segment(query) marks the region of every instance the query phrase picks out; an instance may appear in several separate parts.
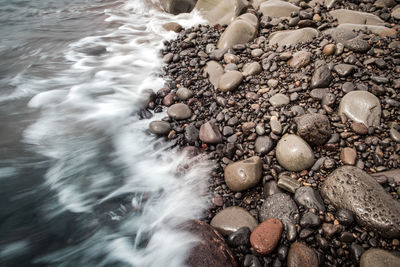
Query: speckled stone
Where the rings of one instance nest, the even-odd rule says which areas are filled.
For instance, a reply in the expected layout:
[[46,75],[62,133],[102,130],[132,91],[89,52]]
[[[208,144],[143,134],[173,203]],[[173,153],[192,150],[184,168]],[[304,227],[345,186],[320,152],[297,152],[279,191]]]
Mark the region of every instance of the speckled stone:
[[290,101],[289,97],[283,94],[279,93],[277,94],[276,94],[269,99],[269,101],[273,106],[277,107],[285,105],[287,105]]

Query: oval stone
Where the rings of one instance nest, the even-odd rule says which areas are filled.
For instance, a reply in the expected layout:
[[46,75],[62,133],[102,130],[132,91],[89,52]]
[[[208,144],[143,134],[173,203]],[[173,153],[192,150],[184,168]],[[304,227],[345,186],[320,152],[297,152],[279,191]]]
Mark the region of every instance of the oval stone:
[[240,207],[234,206],[223,209],[215,215],[210,224],[217,230],[221,233],[225,235],[229,235],[235,232],[239,229],[243,227],[248,227],[252,231],[258,224],[255,218],[246,210]]
[[400,256],[398,255],[393,254],[388,251],[381,249],[371,248],[362,254],[360,262],[360,267],[399,267],[400,265]]
[[164,135],[168,134],[171,129],[171,127],[170,123],[163,121],[152,121],[149,126],[149,129],[151,133],[159,135]]
[[169,107],[167,111],[168,116],[172,118],[172,119],[181,120],[187,119],[191,117],[192,113],[189,107],[185,104],[181,103],[177,103]]
[[296,135],[291,134],[287,134],[282,137],[278,143],[276,149],[276,157],[280,165],[286,169],[290,171],[299,171],[307,169],[313,165],[315,160],[313,151],[309,145],[303,139]]
[[258,183],[262,176],[262,162],[261,157],[255,156],[250,158],[240,161],[229,164],[225,169],[224,173],[225,181],[229,188],[234,191],[241,191],[245,190],[254,186]]
[[231,91],[237,88],[242,81],[243,77],[242,73],[238,71],[233,71],[230,71],[222,75],[219,81],[219,85],[218,88],[223,92]]
[[283,225],[281,221],[275,218],[271,218],[263,222],[256,227],[250,236],[250,241],[251,245],[256,252],[263,255],[271,253],[276,247],[281,237],[283,229]]
[[288,255],[287,262],[287,266],[290,267],[318,267],[318,258],[314,250],[301,243],[297,242],[296,242],[291,245]]

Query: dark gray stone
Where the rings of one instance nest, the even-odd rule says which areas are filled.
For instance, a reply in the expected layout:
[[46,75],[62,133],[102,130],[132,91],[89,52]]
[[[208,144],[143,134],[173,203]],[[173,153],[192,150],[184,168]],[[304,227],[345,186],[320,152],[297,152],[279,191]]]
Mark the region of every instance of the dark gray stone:
[[227,242],[231,247],[246,246],[250,246],[250,238],[251,230],[247,227],[242,227],[235,231],[234,233],[230,234],[227,240]]
[[267,136],[260,136],[256,139],[255,144],[255,149],[256,153],[258,153],[262,155],[266,154],[272,150],[273,146],[273,142],[271,138]]
[[334,70],[338,75],[342,77],[346,77],[352,74],[356,69],[357,68],[353,65],[347,64],[339,64],[334,66]]
[[306,228],[311,227],[317,227],[321,224],[321,220],[320,220],[319,216],[311,212],[308,212],[304,214],[300,220],[300,224],[301,226]]
[[298,204],[303,206],[309,209],[316,209],[321,211],[325,211],[325,206],[323,201],[319,193],[311,187],[309,186],[303,186],[296,190],[296,192],[294,196],[294,199]]
[[314,88],[328,87],[332,79],[332,76],[331,71],[327,65],[323,65],[319,67],[315,70],[315,71],[311,81],[311,87]]
[[322,145],[328,140],[331,135],[331,128],[329,120],[327,116],[316,113],[311,114],[306,114],[299,117],[295,119],[299,136],[300,136],[309,143],[315,145]]
[[184,135],[186,140],[189,144],[193,144],[198,140],[199,136],[199,131],[196,127],[195,125],[191,124],[186,127],[185,128],[185,133]]

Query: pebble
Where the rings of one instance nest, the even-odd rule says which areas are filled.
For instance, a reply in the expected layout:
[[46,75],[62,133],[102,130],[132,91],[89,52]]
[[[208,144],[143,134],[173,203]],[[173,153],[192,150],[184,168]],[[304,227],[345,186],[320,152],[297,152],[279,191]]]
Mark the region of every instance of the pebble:
[[357,154],[355,150],[352,148],[348,147],[341,149],[340,157],[341,161],[346,165],[355,165],[356,161]]
[[260,74],[262,71],[261,65],[257,62],[253,62],[249,63],[246,63],[243,68],[242,74],[246,77],[247,76]]
[[222,66],[218,62],[214,61],[209,61],[206,66],[204,70],[208,75],[210,83],[216,88],[218,87],[220,78],[224,74],[224,70]]
[[309,186],[303,186],[296,190],[294,197],[294,199],[298,204],[303,206],[309,209],[314,209],[322,211],[325,211],[325,206],[323,201],[320,195],[316,190]]
[[158,135],[167,135],[171,129],[171,127],[170,123],[163,121],[152,121],[149,126],[149,129],[151,133]]
[[334,54],[336,49],[336,48],[335,44],[327,44],[329,45],[325,45],[323,48],[323,53],[325,56],[329,56]]
[[241,72],[232,70],[226,73],[221,76],[218,83],[218,88],[223,92],[231,91],[237,88],[242,81],[243,80],[243,76]]
[[392,139],[394,141],[398,143],[400,143],[400,133],[393,125],[390,129],[390,136]]
[[346,77],[352,74],[356,69],[357,68],[353,65],[347,64],[338,64],[334,66],[334,71],[341,77]]
[[185,140],[190,144],[195,144],[199,137],[199,131],[195,125],[191,124],[185,127],[185,132],[184,137],[185,135]]
[[264,255],[271,253],[275,249],[279,242],[283,229],[283,225],[281,221],[275,218],[271,218],[263,222],[256,227],[251,234],[250,238],[250,242],[253,249],[259,254]]
[[282,173],[279,175],[279,179],[277,184],[278,186],[279,187],[291,193],[295,193],[297,189],[301,186],[299,182],[296,180],[292,178],[286,173]]
[[371,248],[362,254],[360,261],[360,267],[399,267],[400,265],[400,258],[399,254],[392,253],[383,249]]
[[284,193],[284,191],[279,188],[277,182],[275,180],[271,180],[271,181],[266,182],[263,188],[263,193],[265,198],[266,197],[271,196],[271,195],[279,193]]
[[224,235],[230,235],[237,231],[243,227],[248,227],[252,231],[258,224],[255,218],[246,210],[240,207],[233,206],[224,209],[219,212],[215,215],[211,221],[210,225]]
[[178,98],[182,100],[186,100],[192,97],[193,95],[193,91],[185,87],[181,87],[177,90],[176,94]]
[[273,133],[279,135],[282,133],[282,126],[280,122],[276,116],[272,116],[270,120],[270,126]]
[[247,227],[242,227],[228,236],[227,242],[231,247],[248,246],[250,245],[250,240],[251,230]]
[[313,249],[310,248],[302,243],[298,242],[294,242],[296,243],[291,244],[288,254],[287,262],[287,266],[290,267],[318,267],[319,264],[317,255],[316,254]]
[[320,225],[321,221],[319,216],[311,212],[305,212],[300,220],[300,224],[301,226],[306,228],[310,227],[312,228],[317,227]]
[[351,125],[352,130],[356,133],[361,135],[365,135],[368,134],[368,127],[363,124],[364,123],[353,122]]
[[202,142],[212,144],[217,144],[222,142],[222,136],[218,128],[215,124],[210,122],[207,122],[200,126],[199,137]]
[[316,145],[322,145],[330,138],[331,134],[331,126],[328,117],[324,115],[316,113],[306,114],[299,117],[295,119],[297,126],[298,135],[306,141],[311,144]]
[[257,156],[255,156],[250,158],[229,164],[225,169],[224,173],[225,181],[229,188],[234,191],[241,191],[245,190],[254,186],[258,183],[262,176],[262,160]]
[[317,88],[328,87],[332,79],[332,75],[330,70],[328,66],[325,64],[323,64],[315,70],[311,80],[311,87],[313,88]]
[[174,104],[168,108],[167,113],[170,118],[177,120],[183,120],[187,119],[191,117],[192,113],[189,107],[185,104],[181,103],[176,103],[178,104]]
[[349,226],[352,225],[355,220],[355,218],[354,214],[350,211],[346,209],[339,209],[336,213],[336,219],[343,225]]
[[355,90],[355,85],[351,82],[345,82],[342,86],[342,90],[344,93],[348,93]]
[[299,51],[295,53],[294,53],[292,57],[288,62],[289,66],[293,67],[294,68],[300,68],[306,66],[310,63],[311,57],[311,53],[307,51]]
[[274,107],[278,107],[289,104],[290,100],[288,96],[287,96],[283,94],[279,93],[277,94],[276,94],[269,99],[269,101]]

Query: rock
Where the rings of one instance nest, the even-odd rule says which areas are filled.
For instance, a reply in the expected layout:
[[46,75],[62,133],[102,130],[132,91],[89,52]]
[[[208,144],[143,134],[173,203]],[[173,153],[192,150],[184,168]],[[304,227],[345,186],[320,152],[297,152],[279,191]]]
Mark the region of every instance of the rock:
[[309,64],[311,57],[311,53],[307,51],[299,51],[295,53],[294,53],[292,57],[288,62],[289,66],[293,67],[294,68],[300,68],[305,66]]
[[350,92],[354,90],[355,90],[356,87],[355,86],[352,82],[345,82],[342,86],[342,90],[345,94]]
[[355,150],[349,147],[346,147],[341,150],[340,157],[341,161],[346,165],[355,165],[356,161],[357,154]]
[[209,225],[204,222],[200,221],[191,221],[186,223],[182,228],[188,232],[196,236],[199,240],[195,245],[190,251],[187,257],[185,262],[187,266],[193,267],[206,266],[219,266],[236,267],[238,266],[234,256],[225,242],[222,236]]
[[322,100],[324,96],[325,96],[330,93],[329,89],[327,88],[319,88],[311,90],[310,95],[313,98],[318,100]]
[[322,229],[323,231],[325,236],[330,239],[337,233],[341,232],[343,228],[340,224],[335,224],[325,223],[322,225]]
[[394,141],[398,143],[400,143],[400,133],[396,128],[392,126],[390,129],[390,136],[392,139]]
[[276,157],[280,165],[286,169],[290,171],[300,171],[308,168],[312,166],[315,160],[314,158],[314,154],[310,146],[300,137],[296,135],[290,134],[285,134],[280,140],[277,145],[276,150]]
[[225,169],[224,173],[225,181],[229,188],[234,191],[241,191],[245,190],[254,186],[258,183],[262,176],[262,160],[257,156],[253,156],[253,157],[243,160],[229,164]]
[[336,48],[335,44],[327,44],[329,45],[325,45],[323,48],[323,54],[327,56],[333,55],[335,52]]
[[[255,38],[257,31],[258,24],[258,20],[256,16],[249,13],[247,13],[236,19],[226,28],[224,32],[221,36],[217,44],[217,48],[223,49],[230,48],[235,45],[240,44],[245,44],[249,42]],[[252,15],[254,17],[248,17]]]
[[187,119],[191,117],[192,113],[190,109],[187,105],[180,103],[176,103],[178,104],[174,104],[168,108],[167,113],[170,118],[177,120],[182,120]]
[[360,262],[360,267],[399,267],[400,265],[400,256],[390,252],[382,249],[372,248],[362,254]]
[[216,230],[224,235],[230,235],[238,230],[243,227],[248,227],[252,231],[258,224],[256,220],[249,212],[244,209],[240,207],[234,206],[226,208],[217,213],[211,221],[211,226],[213,226]]
[[212,144],[217,144],[221,142],[222,142],[222,136],[217,126],[214,124],[210,122],[207,122],[200,126],[199,137],[202,142]]
[[174,104],[175,103],[175,99],[174,99],[176,95],[175,93],[171,92],[169,93],[164,97],[162,102],[164,106],[167,106],[168,107]]
[[248,135],[252,132],[250,131],[256,127],[256,124],[253,122],[244,122],[242,125],[242,130],[245,135]]
[[344,96],[341,101],[339,107],[339,115],[344,114],[351,120],[357,122],[363,123],[367,126],[379,126],[380,122],[381,113],[381,109],[380,102],[378,98],[372,94],[366,91],[351,91]]
[[222,25],[231,23],[238,15],[242,13],[243,10],[247,5],[246,1],[240,0],[225,1],[211,0],[198,0],[196,4],[195,9],[200,13],[202,17],[206,19],[210,25],[222,24]]
[[400,184],[400,169],[392,169],[392,170],[376,173],[372,174],[372,177],[376,177],[375,178],[383,176],[384,177],[386,177],[386,180],[390,179],[394,181],[395,183]]
[[224,53],[224,59],[225,63],[229,64],[232,63],[236,64],[239,63],[240,59],[239,57],[235,55],[230,53],[226,53],[225,55]]
[[220,91],[224,92],[231,91],[237,88],[242,81],[243,79],[243,74],[238,71],[231,71],[222,75],[219,81],[218,87]]
[[321,224],[321,220],[320,220],[319,216],[311,212],[305,212],[300,220],[300,225],[305,228],[312,227],[312,228],[317,227]]
[[271,181],[266,182],[263,188],[263,193],[265,197],[267,197],[274,194],[279,193],[284,193],[278,186],[276,181],[275,180],[271,180]]
[[185,87],[181,87],[177,90],[176,94],[180,100],[186,100],[192,97],[193,95],[193,91]]
[[295,193],[297,189],[301,186],[299,182],[291,177],[286,173],[282,173],[279,175],[279,179],[277,184],[278,186],[279,187],[291,193]]
[[352,225],[355,219],[354,214],[350,211],[346,209],[339,209],[336,214],[336,218],[340,223],[341,224],[348,226]]
[[256,48],[258,49],[253,49],[251,52],[252,57],[257,58],[259,58],[264,53],[262,49]]
[[385,22],[377,16],[374,15],[369,13],[362,12],[345,9],[336,9],[338,10],[333,10],[328,13],[335,19],[337,19],[339,24],[349,23],[350,24],[356,24],[377,25],[383,25]]
[[338,64],[334,66],[334,71],[341,77],[346,77],[352,74],[356,69],[357,68],[353,65],[347,64]]
[[337,169],[332,173],[328,177],[321,188],[322,196],[328,200],[338,209],[346,209],[351,211],[355,214],[359,224],[379,233],[385,237],[391,238],[400,236],[400,203],[393,199],[378,183],[375,179],[357,167],[348,166],[344,166]]
[[280,240],[283,229],[283,225],[281,221],[275,218],[271,218],[263,222],[256,227],[251,234],[250,238],[250,242],[253,249],[259,254],[264,255],[271,253],[276,247]]
[[370,44],[359,36],[356,37],[349,40],[344,43],[344,46],[350,50],[355,52],[364,53],[370,50],[371,48]]
[[289,97],[283,94],[279,93],[277,93],[269,99],[269,102],[275,107],[284,106],[282,105],[287,105],[290,101]]
[[182,13],[187,13],[191,11],[194,7],[196,3],[196,0],[160,0],[161,6],[166,12],[176,15]]
[[273,32],[273,33],[269,35],[269,45],[274,45],[276,44],[280,46],[284,46],[295,45],[299,43],[306,42],[308,42],[312,40],[316,37],[318,36],[319,32],[318,30],[311,28],[301,28],[303,29],[291,30],[281,31]]
[[287,2],[278,0],[270,0],[265,2],[261,3],[259,9],[263,16],[267,16],[273,18],[290,17],[292,12],[298,13],[300,9],[299,7]]
[[185,139],[189,144],[193,144],[198,140],[199,136],[199,131],[195,125],[191,124],[185,127],[185,132],[184,137],[185,135]]
[[227,53],[228,49],[224,49],[226,48],[222,49],[214,49],[214,50],[210,52],[209,57],[210,59],[214,60],[219,61],[223,58],[226,53]]
[[321,211],[325,211],[325,206],[323,201],[319,193],[311,187],[309,186],[303,186],[296,190],[295,196],[294,194],[294,199],[298,204],[303,206],[309,209],[316,209]]
[[289,195],[282,193],[278,193],[267,197],[260,209],[259,217],[262,222],[267,220],[271,218],[275,218],[280,220],[284,225],[288,236],[296,237],[296,228],[295,224],[296,224],[298,220],[299,212],[297,207],[295,203]]
[[365,252],[364,248],[359,245],[355,243],[352,243],[350,246],[350,251],[351,257],[354,262],[359,262],[362,254]]
[[168,22],[170,23],[165,23],[163,26],[164,29],[168,31],[173,31],[177,33],[181,31],[183,29],[181,25],[177,23],[173,22]]
[[215,61],[208,61],[204,71],[208,74],[209,80],[214,87],[217,88],[218,88],[220,78],[224,73],[223,67],[217,62]]
[[258,153],[262,155],[266,154],[272,150],[273,146],[273,142],[270,137],[266,136],[258,136],[255,142],[255,149],[256,153]]
[[246,246],[250,246],[250,240],[251,230],[247,227],[241,227],[236,231],[229,235],[228,240],[227,238],[227,243],[232,247]]
[[352,130],[357,134],[364,135],[368,134],[368,127],[367,127],[362,123],[357,122],[353,122],[351,125]]
[[252,62],[250,63],[246,63],[243,67],[243,73],[242,71],[243,76],[247,76],[260,74],[262,70],[261,65],[257,62]]
[[318,267],[319,263],[318,258],[314,250],[299,242],[294,242],[290,247],[289,254],[288,252],[287,265],[289,267]]
[[390,8],[396,5],[396,1],[394,0],[377,0],[374,2],[374,6],[378,8]]
[[328,87],[332,79],[332,75],[330,70],[328,66],[325,64],[323,64],[316,69],[313,75],[311,82],[311,87],[314,88]]
[[163,121],[152,121],[149,126],[149,129],[151,133],[158,135],[167,135],[171,129],[171,127],[170,123]]
[[316,145],[321,145],[325,144],[328,139],[330,138],[331,134],[331,126],[328,117],[324,115],[316,113],[312,113],[310,114],[306,114],[296,118],[295,120],[297,127],[298,135],[311,144]]
[[260,262],[257,257],[251,254],[247,254],[245,257],[243,264],[244,267],[262,267],[261,263]]
[[400,20],[400,6],[395,7],[392,11],[391,16],[395,19]]
[[270,120],[270,124],[271,130],[274,134],[280,135],[282,132],[282,126],[277,117],[276,116],[272,116]]
[[[395,29],[390,28],[383,26],[368,25],[356,24],[340,24],[339,26],[335,28],[336,30],[347,31],[361,31],[359,30],[366,31],[370,31],[374,34],[378,35],[381,37],[386,37],[395,36],[397,33]],[[360,52],[366,52],[362,50],[364,50],[364,49],[360,49]],[[362,46],[366,46],[365,42]],[[368,50],[365,47],[365,49],[367,52]],[[345,46],[347,47],[346,44],[345,42]]]

